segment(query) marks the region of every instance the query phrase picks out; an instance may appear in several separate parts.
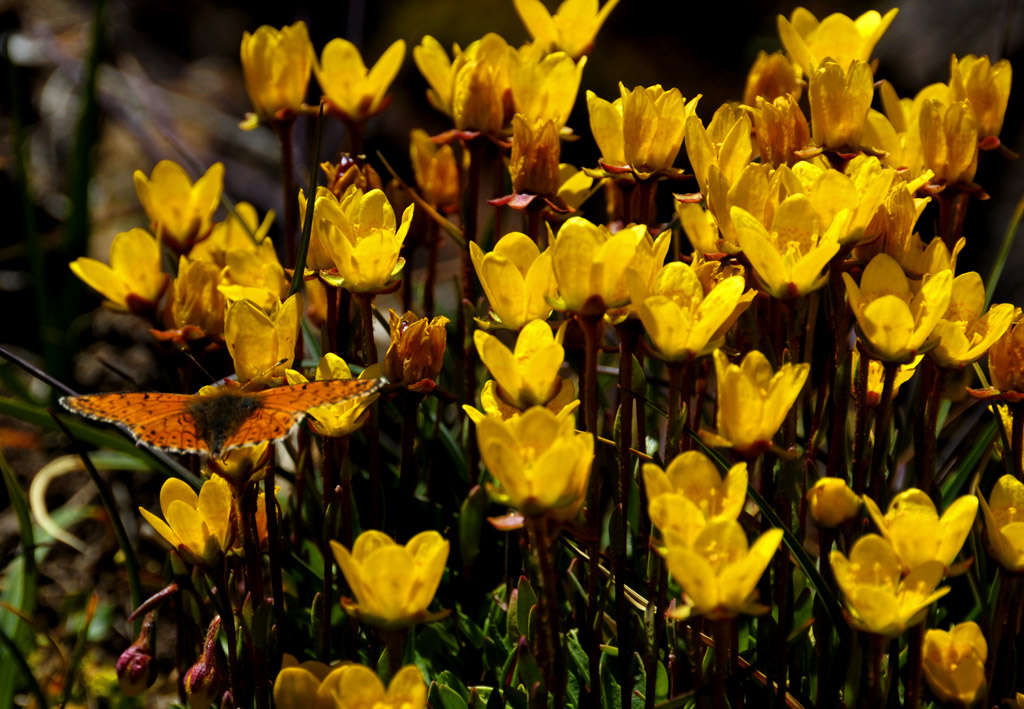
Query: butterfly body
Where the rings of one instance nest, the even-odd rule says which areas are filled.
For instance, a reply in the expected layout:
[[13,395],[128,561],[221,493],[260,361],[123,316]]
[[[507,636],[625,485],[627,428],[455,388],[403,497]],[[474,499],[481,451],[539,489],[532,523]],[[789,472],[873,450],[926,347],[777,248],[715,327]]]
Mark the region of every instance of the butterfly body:
[[112,423],[127,431],[139,443],[169,452],[203,454],[218,457],[233,449],[284,438],[300,422],[310,408],[335,404],[357,397],[369,396],[380,388],[382,381],[369,379],[340,379],[311,382],[254,392],[224,386],[206,394],[189,395],[168,393],[136,392],[62,397],[61,404],[71,411],[91,419]]

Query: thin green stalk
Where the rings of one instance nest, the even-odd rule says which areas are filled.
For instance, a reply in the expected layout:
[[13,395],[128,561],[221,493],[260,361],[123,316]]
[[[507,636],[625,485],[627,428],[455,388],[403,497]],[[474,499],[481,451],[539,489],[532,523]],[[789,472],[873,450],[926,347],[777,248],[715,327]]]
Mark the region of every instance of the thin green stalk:
[[632,695],[633,680],[632,669],[632,623],[625,596],[626,547],[628,532],[627,521],[632,462],[632,425],[633,417],[632,368],[633,356],[640,334],[633,321],[628,320],[616,327],[618,333],[620,353],[619,372],[619,410],[618,473],[616,491],[616,504],[620,524],[614,525],[617,536],[612,545],[612,564],[615,581],[616,615],[618,620],[619,680],[622,706],[629,706]]
[[540,602],[538,608],[540,615],[538,619],[539,649],[538,655],[545,674],[548,689],[552,694],[555,709],[560,709],[565,706],[566,676],[559,626],[558,593],[558,580],[555,556],[557,533],[554,523],[546,516],[527,521],[539,573]]
[[884,371],[883,387],[880,400],[875,412],[874,447],[872,451],[872,461],[869,474],[870,486],[874,499],[881,505],[885,504],[883,497],[883,485],[886,481],[886,463],[889,445],[889,431],[895,378],[899,368],[898,364],[885,361],[883,365]]
[[[600,697],[600,645],[601,626],[598,619],[599,607],[598,599],[599,563],[601,540],[601,476],[597,460],[591,473],[586,504],[586,516],[587,528],[591,537],[587,581],[587,617],[586,624],[589,641],[586,648],[589,664],[591,698]],[[598,431],[598,397],[597,364],[599,348],[598,333],[600,322],[600,316],[577,316],[584,333],[585,361],[583,381],[583,398],[585,413],[584,419],[586,430],[596,436]]]
[[289,295],[293,295],[301,290],[304,282],[304,272],[312,228],[319,171],[318,169],[323,129],[323,117],[324,107],[321,102],[318,114],[313,154],[311,163],[310,178],[306,195],[307,205],[301,236],[294,262],[294,271],[289,290]]
[[985,301],[986,310],[991,303],[993,295],[998,284],[1002,272],[1011,252],[1015,238],[1024,214],[1024,196],[1022,196],[1015,208],[1002,241],[998,255],[986,280]]
[[228,659],[229,683],[236,706],[243,706],[245,695],[237,654],[237,639],[234,614],[228,591],[228,575],[226,559],[220,562],[220,572],[214,583],[221,607],[219,611],[221,619],[221,627],[225,630],[228,648]]

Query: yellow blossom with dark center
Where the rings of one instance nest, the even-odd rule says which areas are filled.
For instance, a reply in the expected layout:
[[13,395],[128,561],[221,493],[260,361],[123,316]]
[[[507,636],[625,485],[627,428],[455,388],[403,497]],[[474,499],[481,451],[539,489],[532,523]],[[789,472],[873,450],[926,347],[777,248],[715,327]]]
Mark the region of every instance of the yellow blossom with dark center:
[[574,59],[590,52],[596,36],[619,0],[609,0],[599,9],[598,0],[563,0],[553,16],[540,0],[513,0],[516,10],[523,22],[534,39],[534,43],[545,51],[562,50]]
[[412,386],[424,380],[435,381],[441,370],[446,344],[446,333],[445,326],[450,320],[443,316],[437,316],[432,319],[420,318],[410,311],[400,316],[393,310],[389,310],[389,321],[391,340],[385,355],[383,366],[384,375],[393,384]]
[[811,114],[812,141],[825,149],[855,151],[861,146],[867,118],[874,92],[871,68],[864,61],[855,61],[846,69],[832,59],[826,59],[809,76],[809,99]]
[[938,337],[934,334],[936,324],[948,308],[951,296],[952,274],[948,269],[928,277],[915,295],[903,271],[895,260],[883,253],[874,257],[863,272],[859,287],[848,273],[842,273],[851,307],[862,335],[862,341],[870,350],[872,356],[885,362],[904,363],[911,361],[915,356],[933,346]]
[[513,132],[511,154],[509,167],[514,192],[541,195],[556,195],[560,182],[560,170],[559,166],[560,144],[558,128],[552,120],[531,123],[521,114],[516,114],[512,120]]
[[351,550],[334,541],[330,543],[335,558],[356,601],[343,600],[343,607],[361,620],[382,629],[395,629],[437,619],[445,614],[431,613],[427,610],[434,597],[447,563],[451,543],[434,530],[418,533],[404,545],[398,544],[383,532],[368,530],[359,535]]
[[169,278],[162,270],[159,241],[143,229],[137,228],[116,235],[111,245],[109,266],[95,259],[80,257],[70,264],[70,269],[77,277],[106,298],[105,305],[113,310],[139,312],[153,311],[160,297],[166,288]]
[[848,558],[838,550],[831,551],[831,562],[836,580],[843,593],[848,620],[855,629],[889,638],[898,637],[908,628],[924,620],[929,606],[950,591],[948,587],[936,589],[944,574],[944,564],[936,560],[926,562],[904,577],[899,556],[887,539],[875,534],[868,534],[860,537],[855,543]]
[[924,638],[923,667],[926,679],[934,694],[945,702],[966,706],[973,704],[985,687],[985,666],[988,656],[988,645],[980,627],[971,620],[953,626],[950,631],[929,628]]
[[988,56],[968,55],[960,59],[954,54],[951,59],[950,79],[949,84],[951,96],[954,101],[968,100],[977,126],[977,135],[979,140],[991,136],[998,136],[1003,124],[1012,82],[1012,68],[1009,61],[1005,59],[992,63]]
[[289,117],[281,114],[294,114],[301,110],[306,94],[314,57],[314,53],[305,22],[299,21],[292,25],[278,29],[265,25],[260,27],[252,34],[244,32],[241,46],[241,60],[246,88],[255,111],[241,126],[246,129],[256,128],[259,122]]
[[218,162],[211,166],[207,172],[193,184],[184,169],[173,161],[163,160],[155,166],[150,177],[138,169],[134,174],[134,181],[138,197],[150,221],[152,230],[158,239],[179,254],[188,252],[194,243],[209,235],[212,223],[212,217],[219,205],[223,186],[224,164]]
[[683,604],[668,612],[670,618],[681,619],[702,615],[712,620],[731,618],[741,614],[758,614],[768,611],[767,607],[757,603],[756,586],[782,541],[783,533],[781,529],[770,529],[749,546],[743,527],[735,519],[720,519],[709,522],[696,536],[691,547],[676,545],[667,547],[665,554],[667,568],[685,593]]
[[213,477],[203,484],[198,494],[186,483],[176,478],[165,480],[160,493],[160,505],[164,520],[140,507],[140,513],[168,543],[181,554],[183,559],[190,564],[209,566],[215,563],[230,548],[234,538],[234,505],[230,486],[223,478]]
[[314,61],[314,71],[330,107],[348,122],[363,122],[384,109],[387,91],[399,70],[405,55],[405,41],[400,39],[391,44],[373,67],[368,70],[358,49],[353,43],[341,38],[330,40],[324,48],[320,61]]

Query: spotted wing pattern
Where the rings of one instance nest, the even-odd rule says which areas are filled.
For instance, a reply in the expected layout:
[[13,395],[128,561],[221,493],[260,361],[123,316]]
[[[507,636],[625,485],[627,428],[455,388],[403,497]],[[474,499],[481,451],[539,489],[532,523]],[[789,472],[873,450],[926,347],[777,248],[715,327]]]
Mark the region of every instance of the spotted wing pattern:
[[64,397],[59,401],[70,411],[92,419],[115,424],[128,432],[136,440],[153,447],[175,452],[199,453],[208,451],[206,444],[198,434],[194,421],[188,412],[187,405],[194,397],[182,394],[145,392],[131,392]]
[[378,379],[346,379],[317,381],[271,389],[256,394],[262,405],[248,416],[242,424],[224,442],[222,451],[285,437],[310,408],[339,403],[353,398],[368,396],[378,390],[383,382]]

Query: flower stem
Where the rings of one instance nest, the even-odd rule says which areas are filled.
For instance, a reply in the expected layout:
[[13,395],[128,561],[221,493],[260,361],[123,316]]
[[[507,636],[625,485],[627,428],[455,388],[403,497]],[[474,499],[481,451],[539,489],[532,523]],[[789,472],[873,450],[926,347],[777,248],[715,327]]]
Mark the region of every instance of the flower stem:
[[245,555],[246,585],[247,592],[251,594],[254,607],[259,606],[263,600],[263,578],[256,521],[256,513],[258,489],[257,484],[246,482],[240,496],[240,510],[242,521],[243,546]]
[[715,655],[715,666],[713,686],[713,705],[715,709],[725,709],[731,705],[726,693],[727,680],[730,670],[732,649],[730,645],[732,619],[712,621],[713,634],[715,645],[714,649]]
[[955,244],[962,234],[965,217],[971,194],[962,190],[948,187],[938,195],[940,211],[939,232],[948,250],[952,253]]
[[287,640],[286,633],[286,618],[284,606],[283,580],[279,542],[280,538],[277,500],[276,495],[275,467],[273,461],[268,465],[264,483],[264,491],[267,526],[268,547],[270,562],[270,574],[275,618],[276,654],[281,653]]
[[[476,392],[476,351],[470,336],[470,325],[466,311],[475,307],[476,300],[473,270],[469,248],[470,243],[477,243],[481,175],[487,139],[479,137],[465,143],[470,155],[469,173],[464,196],[464,237],[466,246],[461,255],[460,283],[462,300],[458,305],[457,332],[464,378],[464,401],[474,403]],[[476,485],[479,473],[479,454],[476,437],[470,434],[466,440],[469,487]]]
[[237,640],[234,615],[229,597],[227,593],[228,585],[228,577],[226,561],[221,564],[219,577],[214,584],[219,598],[221,607],[219,611],[222,620],[221,627],[225,630],[228,648],[229,683],[231,687],[235,706],[243,706],[244,696],[237,654]]
[[323,457],[321,468],[323,523],[319,537],[319,543],[323,560],[323,570],[321,619],[320,658],[324,663],[329,661],[331,650],[331,612],[333,605],[333,570],[332,555],[329,544],[331,526],[331,515],[334,508],[333,503],[335,492],[335,474],[341,457],[337,439],[325,437],[322,439]]
[[937,434],[937,424],[944,388],[945,371],[938,367],[930,357],[926,357],[923,365],[923,383],[922,396],[925,402],[923,419],[922,444],[921,453],[919,457],[918,488],[928,494],[932,494],[931,490],[935,472],[935,453]]
[[921,691],[921,682],[923,659],[923,648],[926,629],[926,623],[922,622],[910,629],[908,644],[908,652],[907,667],[908,671],[904,706],[908,709],[917,709],[920,703]]
[[[860,353],[857,377],[857,389],[858,393],[853,446],[853,489],[859,496],[865,492],[865,479],[867,468],[867,461],[865,453],[867,434],[867,418],[868,410],[867,395],[869,368],[870,361],[866,354]],[[837,411],[837,418],[842,413]]]
[[527,524],[534,549],[539,576],[540,594],[538,631],[540,636],[538,657],[543,668],[548,689],[553,695],[555,709],[561,709],[565,703],[566,678],[560,637],[558,613],[557,572],[555,556],[555,547],[557,535],[553,521],[546,517],[528,519]]
[[374,327],[373,306],[374,296],[370,294],[356,294],[359,305],[361,318],[362,357],[364,366],[368,367],[378,361],[377,349],[374,337]]
[[632,462],[631,457],[633,418],[632,369],[633,356],[640,334],[634,320],[626,320],[616,328],[620,347],[618,472],[616,503],[620,524],[613,527],[617,537],[612,544],[612,563],[615,582],[616,614],[618,625],[618,634],[621,698],[622,706],[629,706],[632,696],[633,678],[631,669],[632,661],[632,623],[625,596],[626,547],[628,532],[627,515],[629,508],[629,497]]
[[1024,402],[1015,402],[1010,404],[1010,409],[1012,417],[1011,432],[1011,452],[1013,468],[1015,477],[1019,480],[1024,480]]
[[878,635],[865,633],[864,636],[869,644],[866,653],[868,657],[867,674],[868,688],[866,707],[881,707],[883,695],[883,669],[887,654],[888,638]]
[[401,450],[399,484],[399,508],[404,511],[400,516],[399,525],[403,537],[408,538],[412,536],[411,524],[416,519],[414,501],[416,487],[419,480],[419,471],[415,454],[415,442],[417,435],[417,418],[418,408],[423,399],[423,395],[407,390],[401,390],[400,396],[403,415],[401,439]]
[[888,362],[884,364],[884,374],[883,387],[875,418],[874,445],[872,452],[872,462],[869,475],[871,489],[874,499],[880,504],[884,504],[882,493],[885,480],[887,450],[889,446],[889,428],[895,378],[899,368],[898,364]]

